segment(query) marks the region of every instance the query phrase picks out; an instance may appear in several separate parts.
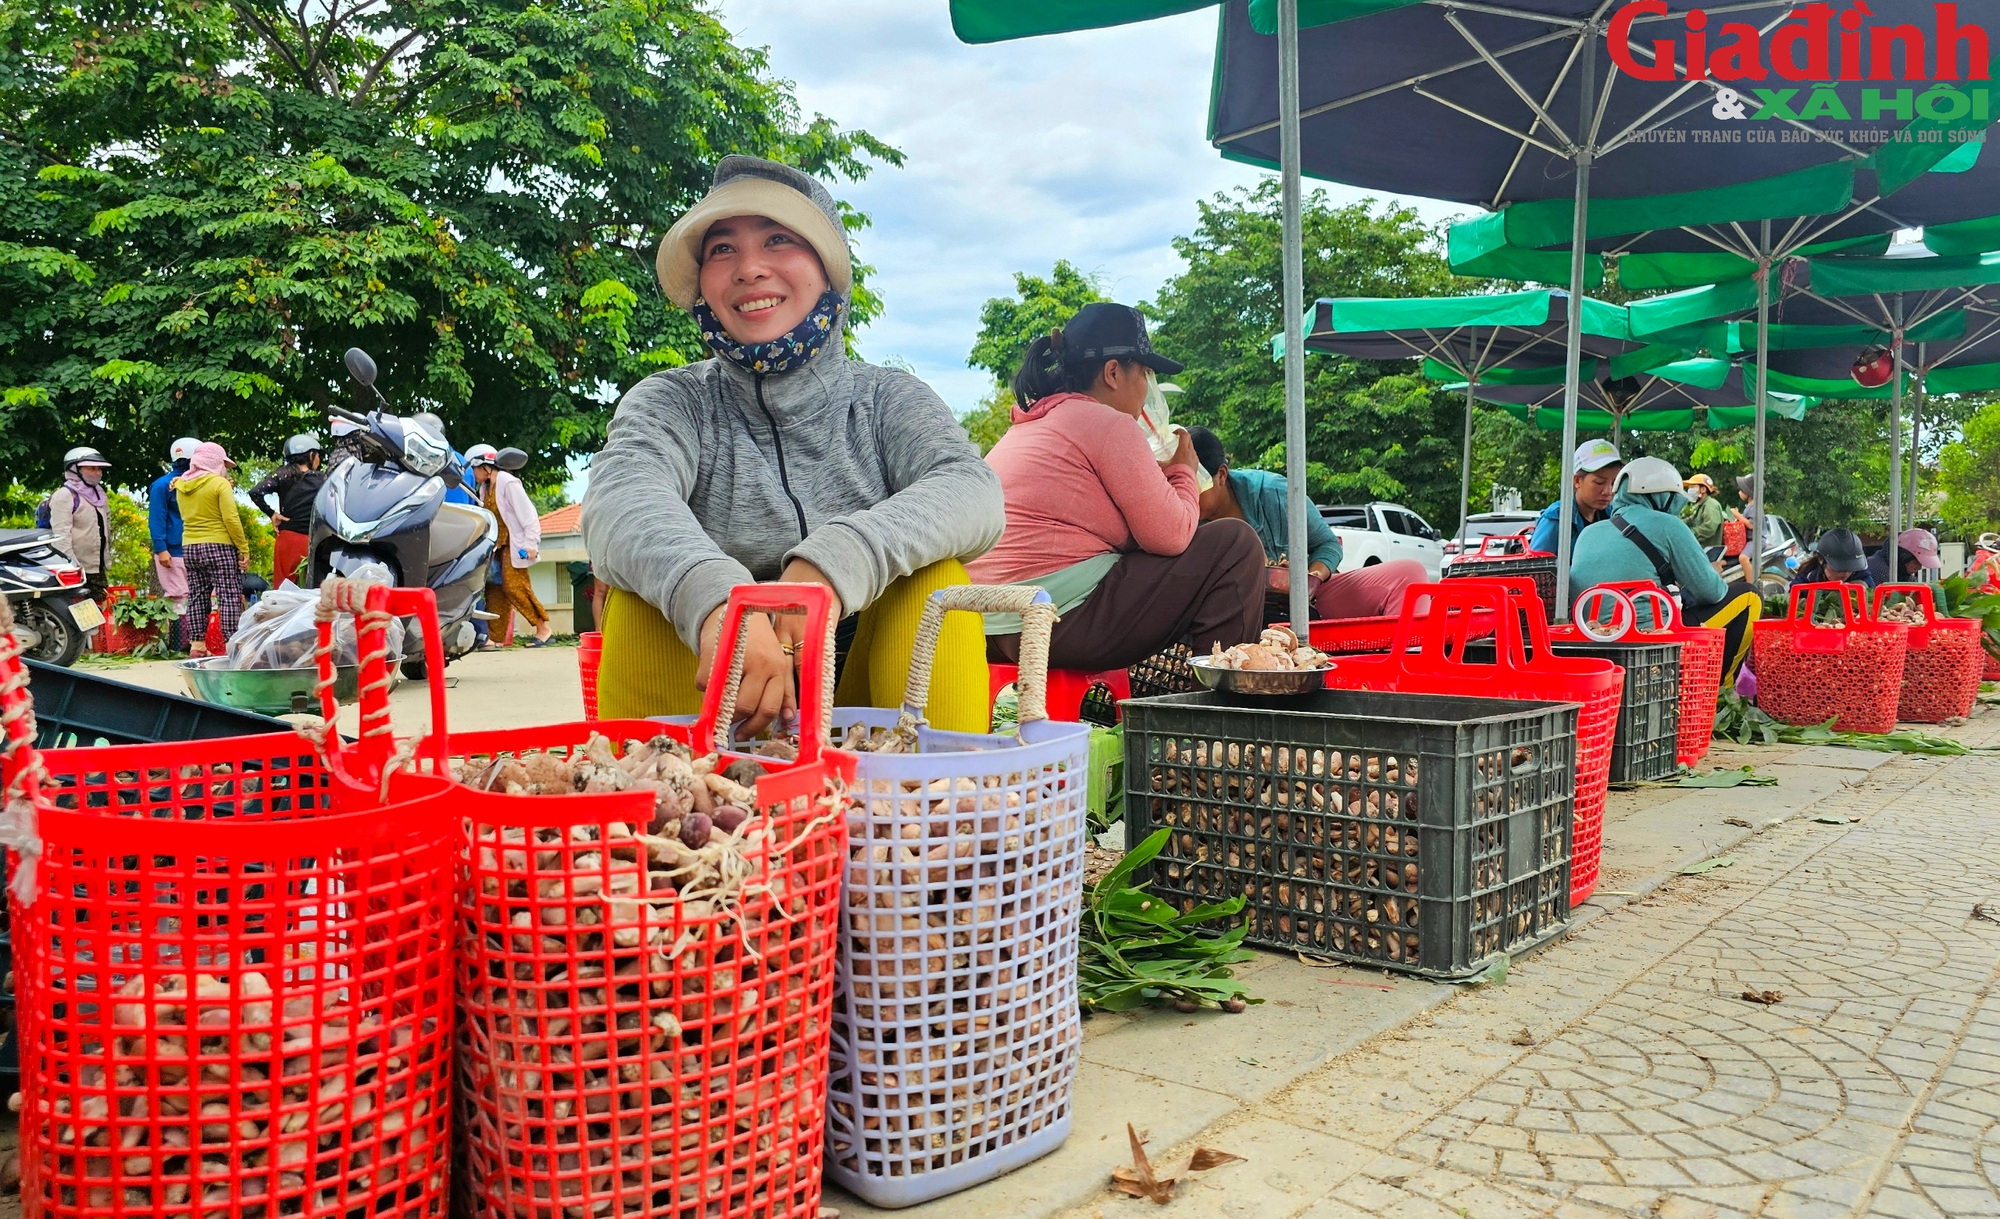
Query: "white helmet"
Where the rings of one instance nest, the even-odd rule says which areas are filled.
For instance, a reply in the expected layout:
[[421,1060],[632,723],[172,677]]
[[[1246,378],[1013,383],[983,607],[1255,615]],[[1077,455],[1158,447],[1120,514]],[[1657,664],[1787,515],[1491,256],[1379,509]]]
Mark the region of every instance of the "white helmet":
[[335,415],[331,420],[330,427],[331,434],[336,437],[344,436],[361,430],[360,426],[352,421]]
[[194,452],[202,442],[198,438],[190,437],[183,437],[173,442],[170,448],[170,460],[177,462],[184,459],[191,459]]
[[1683,494],[1684,483],[1678,470],[1670,463],[1662,459],[1648,456],[1635,459],[1624,466],[1619,476],[1618,487],[1638,495],[1667,492]]
[[494,446],[482,443],[474,445],[467,449],[464,454],[467,464],[472,466],[485,465],[497,465],[498,453]]

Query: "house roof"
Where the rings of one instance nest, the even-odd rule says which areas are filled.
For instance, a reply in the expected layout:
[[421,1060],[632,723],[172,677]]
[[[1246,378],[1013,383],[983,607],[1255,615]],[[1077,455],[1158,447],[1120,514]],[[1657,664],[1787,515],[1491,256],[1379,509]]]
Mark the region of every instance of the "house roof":
[[543,515],[540,519],[541,532],[544,538],[580,533],[581,504],[572,504]]

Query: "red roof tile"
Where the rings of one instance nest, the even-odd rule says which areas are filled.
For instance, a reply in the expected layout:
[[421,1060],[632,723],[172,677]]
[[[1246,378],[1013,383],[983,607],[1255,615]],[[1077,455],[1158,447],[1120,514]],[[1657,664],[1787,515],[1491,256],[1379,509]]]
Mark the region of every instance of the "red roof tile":
[[541,531],[544,538],[561,535],[580,533],[581,504],[573,504],[544,515],[540,518]]

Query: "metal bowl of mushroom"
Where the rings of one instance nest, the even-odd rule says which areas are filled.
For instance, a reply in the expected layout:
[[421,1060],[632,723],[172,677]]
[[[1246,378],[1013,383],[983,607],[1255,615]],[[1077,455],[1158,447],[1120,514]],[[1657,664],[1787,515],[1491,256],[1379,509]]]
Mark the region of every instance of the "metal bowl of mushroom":
[[1258,642],[1224,649],[1217,645],[1211,656],[1192,661],[1194,672],[1206,688],[1227,693],[1266,697],[1302,695],[1323,689],[1326,675],[1334,667],[1330,657],[1300,640],[1290,628],[1278,625],[1265,628]]

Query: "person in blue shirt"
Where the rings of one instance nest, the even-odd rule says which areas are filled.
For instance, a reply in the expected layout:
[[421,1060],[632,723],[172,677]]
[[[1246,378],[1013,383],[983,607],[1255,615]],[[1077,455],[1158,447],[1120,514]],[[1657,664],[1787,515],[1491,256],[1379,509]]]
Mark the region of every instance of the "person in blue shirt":
[[[1684,621],[1725,631],[1724,687],[1731,684],[1752,643],[1752,626],[1761,614],[1761,596],[1748,582],[1725,583],[1678,512],[1688,503],[1679,471],[1663,459],[1642,456],[1622,469],[1607,515],[1584,529],[1573,546],[1571,588],[1581,591],[1601,584],[1649,581],[1665,589],[1678,587]],[[1651,627],[1651,608],[1640,606],[1640,626]]]
[[[1612,502],[1613,490],[1623,463],[1618,448],[1603,437],[1583,442],[1575,451],[1573,480],[1572,553],[1576,538],[1588,525],[1604,518]],[[1530,541],[1529,550],[1540,553],[1558,553],[1561,501],[1557,500],[1541,511]]]
[[[1200,520],[1241,519],[1249,523],[1266,550],[1269,594],[1287,594],[1290,588],[1288,498],[1289,487],[1285,476],[1263,471],[1230,469],[1225,448],[1211,430],[1198,426],[1187,429],[1206,484],[1199,495]],[[1393,560],[1347,572],[1338,571],[1344,555],[1338,537],[1314,508],[1307,512],[1308,586],[1314,620],[1386,616],[1401,613],[1404,588],[1428,581],[1427,571],[1419,560]]]
[[[153,571],[157,594],[178,603],[187,597],[188,585],[183,556],[183,520],[177,495],[172,489],[173,480],[187,472],[192,455],[201,442],[196,438],[184,437],[175,441],[170,448],[170,468],[150,485],[148,495],[149,549],[153,558]],[[175,651],[185,651],[180,620],[177,616],[170,629],[169,647]]]

